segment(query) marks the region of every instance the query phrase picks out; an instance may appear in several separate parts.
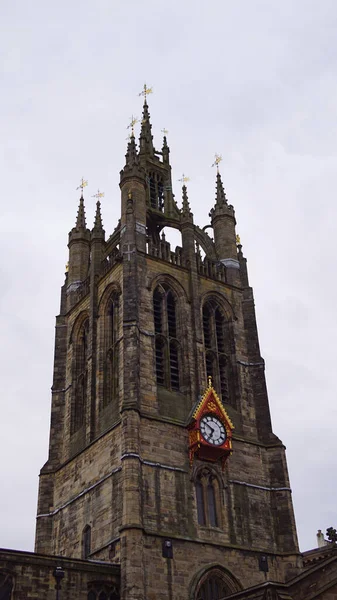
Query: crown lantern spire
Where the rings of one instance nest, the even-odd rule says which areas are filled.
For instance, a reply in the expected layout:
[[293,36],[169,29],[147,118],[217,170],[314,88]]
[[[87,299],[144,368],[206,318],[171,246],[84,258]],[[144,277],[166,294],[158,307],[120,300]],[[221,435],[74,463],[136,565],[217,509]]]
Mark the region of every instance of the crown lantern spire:
[[147,99],[147,95],[153,92],[152,88],[147,88],[145,83],[143,90],[139,95],[145,96],[144,97],[143,112],[142,116],[141,127],[140,140],[139,138],[140,147],[139,154],[142,155],[147,154],[154,155],[153,138],[151,131],[152,126],[150,122],[150,116],[148,108]]

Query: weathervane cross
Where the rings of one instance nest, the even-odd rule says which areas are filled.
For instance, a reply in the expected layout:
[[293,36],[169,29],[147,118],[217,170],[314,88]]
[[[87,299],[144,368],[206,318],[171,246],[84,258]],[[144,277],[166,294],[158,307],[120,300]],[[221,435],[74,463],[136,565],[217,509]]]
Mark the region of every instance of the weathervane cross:
[[215,155],[215,159],[213,164],[211,165],[212,167],[216,166],[217,168],[217,172],[219,172],[219,164],[222,160],[222,156],[216,153]]
[[190,181],[190,178],[186,176],[183,173],[182,176],[183,177],[178,180],[179,181],[183,183],[184,186],[186,182]]
[[88,180],[85,180],[82,176],[81,181],[80,185],[75,189],[77,190],[81,189],[82,194],[83,196],[83,192],[84,186],[85,188],[88,184]]
[[130,129],[131,127],[131,136],[135,135],[134,134],[134,128],[135,124],[139,122],[139,120],[136,116],[135,118],[132,114],[131,119],[129,125],[128,124],[127,129]]
[[165,128],[164,127],[161,131],[164,135],[165,136],[169,133],[167,129]]
[[100,192],[100,190],[98,189],[96,194],[92,195],[92,197],[96,198],[98,200],[103,197],[104,197],[105,193],[104,192]]
[[143,89],[138,95],[140,96],[144,96],[145,101],[146,103],[147,95],[148,95],[154,92],[152,87],[148,88],[145,82]]

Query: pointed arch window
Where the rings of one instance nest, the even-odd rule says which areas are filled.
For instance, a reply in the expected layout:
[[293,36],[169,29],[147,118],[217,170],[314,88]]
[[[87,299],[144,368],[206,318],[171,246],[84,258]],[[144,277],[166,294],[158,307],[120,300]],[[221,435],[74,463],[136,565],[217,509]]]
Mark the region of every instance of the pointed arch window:
[[215,575],[210,575],[202,584],[199,589],[197,596],[197,600],[220,600],[228,595],[228,589],[227,585],[223,582],[221,578]]
[[212,378],[213,385],[221,397],[223,402],[235,406],[235,394],[234,381],[230,358],[231,350],[231,337],[230,324],[219,305],[213,300],[209,300],[204,304],[202,313],[206,371],[206,376]]
[[156,373],[157,385],[161,386],[177,392],[180,388],[180,344],[178,340],[177,313],[176,299],[171,289],[165,285],[158,285],[154,291],[153,298],[154,321],[155,337],[155,351]]
[[84,425],[85,419],[85,412],[87,389],[87,372],[88,350],[89,324],[89,320],[86,319],[80,328],[75,342],[75,346],[74,350],[75,354],[73,370],[73,380],[74,398],[72,414],[72,419],[71,428],[73,434]]
[[116,399],[118,394],[118,344],[117,340],[118,336],[118,296],[113,295],[107,305],[105,320],[104,343],[103,388],[103,406],[106,406]]
[[203,526],[212,527],[218,527],[220,523],[220,514],[221,506],[218,480],[214,474],[208,469],[203,469],[198,474],[195,483],[196,500],[198,524]]
[[226,597],[231,595],[236,592],[240,591],[242,588],[238,581],[226,570],[216,567],[211,569],[202,576],[197,585],[194,596],[195,600],[221,600]]

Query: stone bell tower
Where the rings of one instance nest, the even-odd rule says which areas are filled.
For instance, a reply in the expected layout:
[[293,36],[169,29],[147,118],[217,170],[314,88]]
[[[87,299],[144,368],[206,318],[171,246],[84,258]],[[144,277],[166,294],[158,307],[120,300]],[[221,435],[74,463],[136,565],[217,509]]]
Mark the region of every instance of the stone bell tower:
[[[83,193],[80,200],[76,224],[69,234],[69,267],[61,293],[60,315],[56,319],[56,333],[49,458],[41,470],[36,535],[36,552],[119,564],[122,600],[218,600],[269,579],[282,583],[297,574],[300,562],[284,445],[272,431],[263,360],[260,354],[253,297],[241,244],[237,243],[234,207],[228,203],[219,171],[216,176],[216,199],[210,214],[213,238],[195,224],[184,181],[181,201],[176,201],[172,187],[170,152],[165,136],[160,152],[154,147],[146,92],[138,149],[133,131],[128,145],[124,166],[120,173],[121,219],[110,237],[106,240],[98,201],[93,229],[87,229]],[[219,399],[220,422],[222,411],[233,427],[231,453],[225,463],[212,454],[212,435],[216,435],[216,420],[206,418],[200,444],[209,444],[208,453],[189,454],[189,427],[207,390]],[[165,228],[174,228],[181,233],[181,246],[172,249],[165,236]]]

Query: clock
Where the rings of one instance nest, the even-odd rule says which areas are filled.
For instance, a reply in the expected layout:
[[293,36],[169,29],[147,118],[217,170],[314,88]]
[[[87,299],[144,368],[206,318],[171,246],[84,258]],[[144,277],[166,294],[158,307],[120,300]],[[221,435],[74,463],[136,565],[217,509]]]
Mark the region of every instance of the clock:
[[226,440],[226,430],[222,422],[215,416],[210,414],[206,414],[201,418],[200,423],[200,431],[202,436],[206,442],[210,444],[215,446],[219,446],[223,444]]

